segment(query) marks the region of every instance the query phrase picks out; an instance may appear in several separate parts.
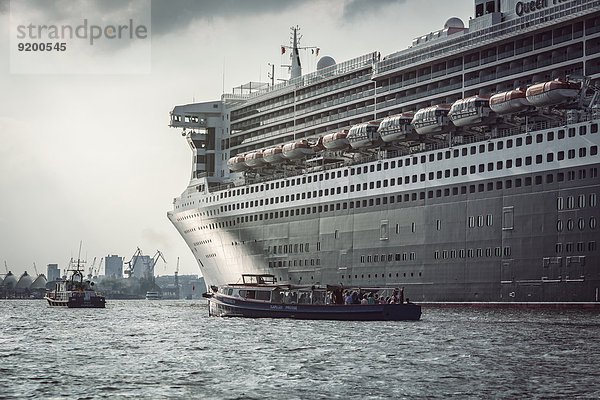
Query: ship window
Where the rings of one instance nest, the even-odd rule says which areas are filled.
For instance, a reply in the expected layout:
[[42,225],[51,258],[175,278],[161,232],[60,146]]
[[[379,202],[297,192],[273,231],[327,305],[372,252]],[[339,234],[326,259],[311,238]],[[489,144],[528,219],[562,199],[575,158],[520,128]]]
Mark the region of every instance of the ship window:
[[598,153],[598,146],[594,145],[595,146],[590,147],[590,155],[593,156],[597,155]]
[[532,163],[532,158],[531,156],[527,156],[525,159],[525,165],[531,165]]
[[470,153],[471,155],[476,154],[476,146],[471,146],[470,149]]
[[568,131],[568,136],[570,137],[574,137],[575,135],[575,128],[569,128]]
[[496,167],[499,170],[503,169],[503,163],[502,161],[498,161]]
[[541,164],[543,160],[543,158],[541,154],[537,154],[539,155],[536,155],[536,164]]
[[530,177],[526,177],[525,180],[525,186],[531,186],[532,184],[532,178]]
[[488,171],[493,171],[494,169],[494,164],[493,162],[489,162],[487,167]]
[[471,165],[469,169],[469,172],[472,174],[476,172],[476,167],[475,165]]
[[516,141],[516,147],[518,147],[522,146],[522,138],[517,138]]
[[573,149],[569,149],[567,155],[568,153],[568,158],[571,159],[575,158],[575,150]]
[[587,131],[587,127],[585,126],[580,126],[579,130],[579,134],[582,135],[586,135]]
[[506,143],[507,148],[512,148],[513,146],[513,141],[512,139],[508,139]]
[[598,124],[594,123],[595,124],[591,124],[590,129],[590,133],[592,133],[593,134],[598,132]]
[[494,143],[492,142],[493,143],[489,143],[488,146],[488,151],[494,151]]
[[536,137],[536,143],[540,143],[543,142],[543,134],[537,134]]
[[483,164],[479,164],[478,169],[480,173],[485,171],[485,165]]
[[501,141],[500,140],[497,144],[497,149],[499,150],[503,149],[503,142]]
[[484,153],[485,151],[485,145],[481,144],[483,145],[479,145],[479,153]]
[[587,152],[585,147],[579,149],[579,157],[585,157]]
[[442,152],[438,152],[440,153],[437,153],[437,160],[442,160],[443,156]]
[[547,162],[552,162],[554,158],[554,154],[552,153],[547,153]]

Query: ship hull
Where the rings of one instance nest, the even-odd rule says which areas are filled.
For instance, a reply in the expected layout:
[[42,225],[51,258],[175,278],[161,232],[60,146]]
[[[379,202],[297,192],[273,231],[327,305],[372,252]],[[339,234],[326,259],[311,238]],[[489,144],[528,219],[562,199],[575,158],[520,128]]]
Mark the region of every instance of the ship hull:
[[421,313],[421,306],[413,304],[385,304],[363,305],[337,305],[285,304],[263,303],[227,298],[219,298],[219,296],[212,296],[209,300],[209,315],[223,317],[270,318],[282,318],[316,320],[376,321],[395,321],[410,320],[415,321],[420,319]]
[[[300,284],[339,284],[364,287],[404,287],[408,297],[419,302],[485,302],[515,304],[538,302],[565,303],[592,303],[598,301],[600,282],[600,261],[596,247],[600,237],[594,222],[598,207],[596,198],[600,190],[597,174],[600,165],[597,154],[590,157],[590,145],[599,146],[598,135],[575,135],[560,143],[544,142],[537,146],[529,136],[557,134],[557,128],[476,144],[476,148],[502,144],[504,151],[489,152],[469,161],[476,171],[462,176],[464,161],[459,158],[445,166],[451,177],[433,182],[419,182],[420,175],[428,179],[427,164],[412,165],[412,170],[397,171],[376,166],[382,162],[357,167],[376,172],[368,176],[333,170],[335,186],[354,188],[328,199],[286,201],[284,193],[317,192],[327,185],[315,178],[312,184],[268,193],[278,199],[279,206],[248,207],[266,196],[260,192],[217,202],[206,209],[218,210],[219,217],[202,217],[198,209],[169,215],[196,257],[208,285],[219,285],[237,281],[242,273],[272,273],[281,282]],[[496,169],[501,161],[522,159],[529,164],[528,154],[546,154],[558,145],[566,149],[587,147],[587,156],[518,168],[487,170],[490,161]],[[354,191],[366,181],[381,182],[397,173],[396,186],[358,192]],[[591,121],[567,127],[577,132],[591,132]],[[453,148],[461,154],[471,149],[472,144]],[[507,150],[508,140],[521,146]],[[478,173],[481,164],[486,172]],[[421,155],[429,160],[429,152]]]

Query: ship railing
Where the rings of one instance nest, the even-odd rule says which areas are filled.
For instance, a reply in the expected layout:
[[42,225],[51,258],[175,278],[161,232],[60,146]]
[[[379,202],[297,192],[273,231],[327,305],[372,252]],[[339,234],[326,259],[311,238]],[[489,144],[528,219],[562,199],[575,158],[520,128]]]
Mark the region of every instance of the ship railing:
[[[428,151],[446,149],[459,145],[483,142],[491,139],[508,137],[526,133],[531,134],[541,131],[567,126],[567,116],[556,116],[552,119],[532,121],[522,125],[498,129],[495,133],[490,128],[467,135],[451,135],[460,142],[449,140],[441,140],[404,148],[388,149],[376,149],[370,153],[365,153],[359,158],[295,169],[287,169],[265,176],[258,177],[246,176],[244,186],[252,184],[267,182],[279,179],[292,178],[316,172],[322,172],[346,166],[362,165],[369,162],[386,160],[408,155],[413,155]],[[593,110],[589,112],[581,112],[578,116],[578,122],[586,122],[600,118],[599,110]],[[211,192],[225,190],[237,187],[232,183],[211,186]]]
[[[249,100],[253,99],[257,97],[261,97],[268,93],[282,90],[291,87],[300,88],[312,85],[324,80],[330,80],[332,76],[343,75],[356,70],[372,65],[378,61],[378,52],[371,52],[344,62],[292,79],[254,92],[247,95]],[[231,97],[236,98],[232,94]]]
[[577,16],[587,15],[600,9],[600,0],[574,0],[541,11],[470,33],[447,39],[435,42],[428,46],[411,48],[386,56],[385,59],[375,64],[373,70],[373,78],[390,71],[428,60],[436,59],[448,54],[476,47],[480,47],[486,43],[498,42],[504,38],[538,29],[545,26],[552,25]]

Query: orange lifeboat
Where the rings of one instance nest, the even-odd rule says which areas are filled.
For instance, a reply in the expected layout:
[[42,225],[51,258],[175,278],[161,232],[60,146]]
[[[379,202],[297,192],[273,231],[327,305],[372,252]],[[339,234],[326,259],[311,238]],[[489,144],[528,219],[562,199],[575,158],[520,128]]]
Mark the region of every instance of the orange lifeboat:
[[413,133],[413,129],[411,122],[414,116],[414,113],[402,113],[400,114],[394,115],[384,118],[379,126],[378,131],[383,141],[390,142],[397,140],[404,140],[408,134]]
[[333,133],[323,136],[323,145],[326,149],[331,150],[342,150],[350,147],[350,143],[347,137],[349,130],[344,130],[342,131]]
[[476,95],[474,96],[458,100],[452,104],[451,108],[448,115],[453,124],[459,127],[476,125],[481,123],[489,116],[491,111],[490,106],[490,96],[485,96]]
[[249,168],[245,161],[245,156],[241,155],[243,156],[236,156],[232,157],[228,160],[227,164],[229,168],[232,172],[238,172],[243,171]]
[[527,99],[525,89],[522,88],[518,88],[513,90],[495,94],[490,97],[490,107],[493,112],[500,114],[515,113],[526,109],[531,105]]
[[560,104],[572,101],[579,94],[580,88],[580,84],[559,79],[547,82],[535,84],[529,87],[526,92],[527,101],[536,106],[544,106]]
[[246,154],[245,159],[246,164],[250,167],[258,167],[262,166],[266,164],[266,162],[264,159],[264,155],[262,150],[257,150],[259,151],[252,152],[248,154]]
[[448,114],[451,108],[449,105],[435,105],[418,110],[413,117],[411,124],[419,134],[428,134],[441,133],[450,129],[450,122],[448,116]]
[[263,160],[270,164],[274,164],[284,162],[285,160],[282,153],[282,146],[279,146],[275,147],[269,148],[263,151]]
[[282,153],[285,158],[294,160],[295,159],[300,159],[315,154],[314,150],[310,146],[306,140],[302,140],[284,145]]
[[380,136],[377,130],[379,129],[380,122],[376,121],[371,121],[352,126],[347,136],[348,139],[352,148],[358,148],[371,147],[379,145],[380,141]]

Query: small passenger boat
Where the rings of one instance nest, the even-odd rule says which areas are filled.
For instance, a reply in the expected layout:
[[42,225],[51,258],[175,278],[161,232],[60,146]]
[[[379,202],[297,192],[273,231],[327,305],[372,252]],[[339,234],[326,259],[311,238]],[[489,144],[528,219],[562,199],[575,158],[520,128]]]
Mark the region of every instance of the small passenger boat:
[[232,172],[238,172],[243,171],[249,168],[247,164],[246,163],[245,156],[236,156],[232,157],[228,160],[227,164],[229,168]]
[[[230,284],[217,287],[211,285],[211,291],[202,295],[208,299],[210,316],[230,317],[311,319],[318,320],[419,320],[421,315],[421,306],[412,303],[392,304],[342,304],[332,299],[341,299],[341,287],[298,286],[278,284],[274,275],[264,274],[243,274],[241,284]],[[380,289],[368,289],[371,293]]]
[[476,95],[470,97],[458,100],[452,104],[451,108],[448,115],[453,124],[458,127],[471,126],[477,125],[483,123],[489,116],[491,111],[490,106],[490,96],[484,96]]
[[572,101],[579,94],[580,88],[580,84],[566,80],[557,79],[552,81],[535,84],[529,87],[526,92],[527,100],[532,104],[536,106],[541,106],[554,105]]
[[348,135],[348,130],[344,130],[337,132],[328,134],[324,136],[322,141],[325,148],[329,150],[342,150],[351,146],[347,137]]
[[262,150],[257,150],[246,155],[245,158],[245,162],[248,167],[258,167],[262,166],[266,164],[266,162],[264,159],[264,155]]
[[516,113],[528,109],[531,105],[526,97],[526,90],[522,88],[518,88],[513,90],[497,93],[490,97],[490,107],[493,112],[500,114]]
[[145,296],[146,300],[161,300],[162,298],[161,294],[159,292],[153,291],[148,291]]
[[436,105],[420,109],[416,112],[412,120],[412,124],[418,134],[422,135],[438,133],[444,132],[450,129],[450,122],[448,116],[451,107],[448,105]]
[[294,160],[299,159],[306,157],[310,155],[311,156],[315,154],[314,150],[310,147],[309,143],[305,140],[294,142],[283,145],[283,151],[282,153],[285,158]]
[[380,139],[381,139],[378,130],[380,122],[376,121],[371,121],[358,124],[351,127],[347,136],[351,146],[353,149],[371,147],[377,146],[381,144]]
[[70,279],[62,281],[56,281],[55,290],[49,290],[44,298],[46,299],[51,307],[84,308],[105,308],[105,297],[95,292],[93,288],[94,283],[88,280],[84,280],[82,271],[79,268],[79,261],[73,269],[69,269],[72,273]]
[[414,131],[411,122],[414,116],[414,113],[402,113],[395,115],[389,116],[383,119],[378,129],[379,134],[384,142],[391,142],[397,140],[403,140]]
[[286,161],[285,157],[283,157],[283,153],[282,155],[283,150],[282,146],[278,146],[276,147],[272,147],[265,150],[264,150],[263,154],[263,158],[267,163],[272,164],[282,163],[282,162]]

